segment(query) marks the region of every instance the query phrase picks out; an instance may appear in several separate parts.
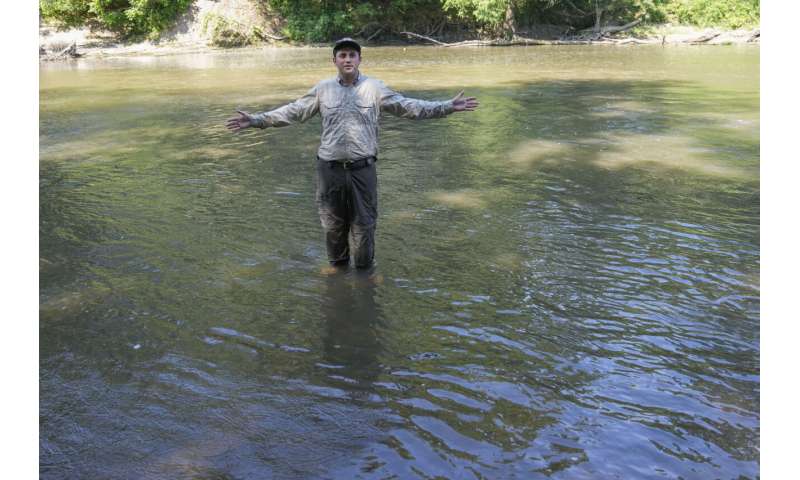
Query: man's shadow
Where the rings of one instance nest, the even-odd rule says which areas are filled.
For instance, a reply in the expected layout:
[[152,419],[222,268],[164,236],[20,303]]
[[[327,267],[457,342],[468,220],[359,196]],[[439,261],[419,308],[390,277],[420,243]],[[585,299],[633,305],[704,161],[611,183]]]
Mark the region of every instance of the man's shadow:
[[342,270],[325,278],[321,308],[324,321],[323,346],[323,363],[327,366],[328,380],[340,388],[363,390],[371,390],[372,384],[381,373],[382,331],[385,327],[382,311],[376,299],[376,294],[380,287],[380,276],[373,273],[356,270]]

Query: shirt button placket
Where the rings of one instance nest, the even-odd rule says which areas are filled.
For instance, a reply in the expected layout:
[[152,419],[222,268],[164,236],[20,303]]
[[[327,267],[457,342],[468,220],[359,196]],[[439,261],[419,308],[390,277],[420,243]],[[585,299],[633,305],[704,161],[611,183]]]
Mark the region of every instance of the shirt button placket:
[[[343,120],[347,122],[352,114],[352,96],[353,90],[352,86],[347,86],[349,87],[345,87],[344,98],[344,115]],[[348,134],[345,135],[346,143],[346,151],[347,159],[353,159],[352,145]]]

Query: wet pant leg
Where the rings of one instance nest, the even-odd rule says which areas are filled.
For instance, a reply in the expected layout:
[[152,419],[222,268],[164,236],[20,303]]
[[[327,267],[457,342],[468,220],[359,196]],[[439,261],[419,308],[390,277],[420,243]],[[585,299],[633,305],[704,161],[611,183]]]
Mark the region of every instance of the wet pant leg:
[[353,213],[352,222],[350,228],[350,243],[355,266],[359,268],[368,268],[373,264],[375,247],[375,235],[377,219],[377,174],[376,163],[372,164],[350,172],[351,176]]
[[349,262],[350,254],[348,242],[350,221],[350,216],[348,205],[346,183],[343,169],[330,166],[328,162],[321,160],[317,160],[317,193],[316,197],[319,215],[325,236],[326,249],[330,263],[335,265],[340,264],[345,265]]
[[325,235],[328,257],[331,264],[347,264],[352,254],[356,268],[368,268],[372,265],[374,257],[374,243],[377,215],[377,175],[375,163],[353,170],[343,168],[340,164],[332,164],[318,159],[317,166],[317,202],[321,222]]

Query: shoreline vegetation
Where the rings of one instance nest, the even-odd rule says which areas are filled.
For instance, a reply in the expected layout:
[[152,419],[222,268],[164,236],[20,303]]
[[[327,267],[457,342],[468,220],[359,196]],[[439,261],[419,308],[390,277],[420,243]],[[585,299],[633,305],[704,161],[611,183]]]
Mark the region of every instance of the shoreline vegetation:
[[[329,3],[310,0],[182,0],[172,3],[169,11],[134,9],[148,6],[147,0],[130,0],[115,3],[128,5],[127,10],[105,11],[101,0],[40,0],[39,61],[59,61],[84,58],[214,52],[245,47],[268,48],[329,47],[334,38],[349,36],[370,47],[425,45],[440,48],[556,45],[728,45],[760,42],[759,0],[407,0],[389,3],[389,7],[377,9],[379,1],[337,2],[335,7],[325,6]],[[402,10],[398,5],[417,10]]]

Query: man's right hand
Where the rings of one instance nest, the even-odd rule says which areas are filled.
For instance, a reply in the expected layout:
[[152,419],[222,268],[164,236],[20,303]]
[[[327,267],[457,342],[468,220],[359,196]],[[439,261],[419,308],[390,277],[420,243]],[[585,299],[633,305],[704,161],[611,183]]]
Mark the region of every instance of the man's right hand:
[[237,132],[243,129],[253,126],[249,114],[245,112],[236,110],[239,115],[240,116],[229,118],[226,123],[226,127],[233,132]]

